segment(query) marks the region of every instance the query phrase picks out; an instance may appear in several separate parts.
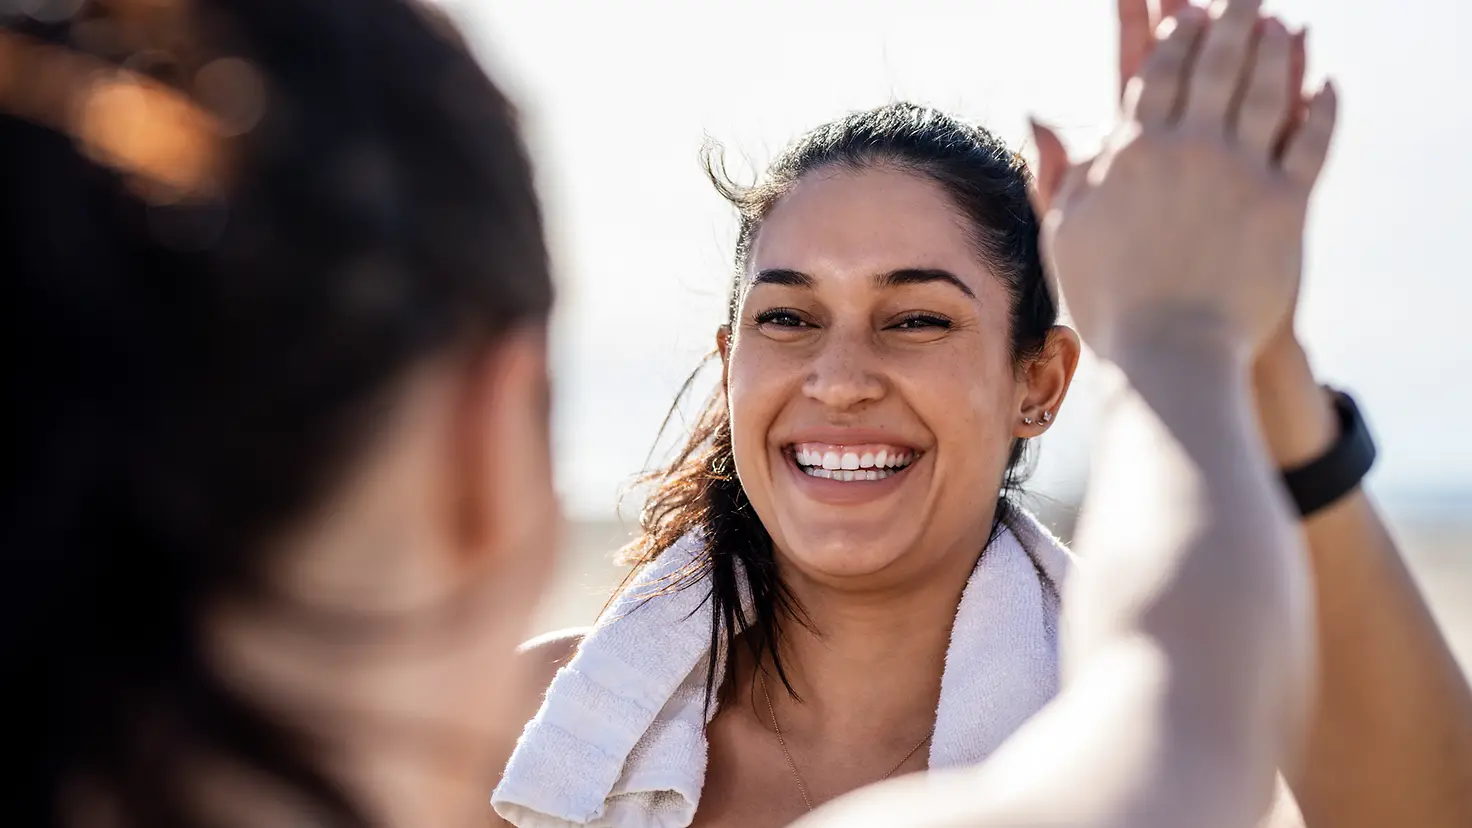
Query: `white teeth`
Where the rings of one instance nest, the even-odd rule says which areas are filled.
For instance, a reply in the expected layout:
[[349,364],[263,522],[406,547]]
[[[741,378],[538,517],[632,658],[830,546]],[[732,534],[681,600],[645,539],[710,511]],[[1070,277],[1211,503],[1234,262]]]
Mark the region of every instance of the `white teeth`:
[[915,456],[914,452],[886,449],[861,454],[856,451],[820,450],[794,447],[791,456],[798,466],[811,476],[842,481],[869,481],[885,479],[913,462]]
[[803,467],[803,471],[810,476],[825,479],[829,479],[841,482],[851,482],[876,481],[885,479],[897,473],[896,471],[876,469],[842,470],[844,469],[834,470],[817,467]]

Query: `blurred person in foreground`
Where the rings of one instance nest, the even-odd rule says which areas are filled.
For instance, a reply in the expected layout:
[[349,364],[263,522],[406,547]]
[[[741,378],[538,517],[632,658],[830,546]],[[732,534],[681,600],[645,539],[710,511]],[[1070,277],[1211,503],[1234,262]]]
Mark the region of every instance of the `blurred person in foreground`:
[[[728,322],[717,335],[722,380],[673,462],[657,474],[633,556],[636,570],[591,631],[539,639],[526,649],[550,688],[527,699],[528,725],[492,801],[515,825],[781,825],[859,786],[902,773],[992,763],[997,777],[1027,767],[1039,789],[1069,801],[1046,765],[1005,744],[1017,728],[1037,734],[1017,743],[1049,746],[1104,808],[1127,794],[1155,806],[1154,783],[1185,802],[1231,802],[1213,816],[1238,825],[1260,812],[1259,772],[1279,762],[1310,826],[1463,825],[1472,821],[1472,715],[1467,686],[1358,481],[1367,469],[1363,424],[1348,397],[1319,387],[1292,329],[1307,207],[1335,119],[1331,88],[1302,103],[1303,42],[1251,1],[1216,5],[1208,34],[1202,10],[1162,3],[1194,23],[1172,43],[1178,77],[1141,85],[1166,112],[1143,113],[1133,99],[1101,162],[1089,167],[1088,222],[1060,208],[1052,254],[1085,338],[1122,368],[1130,389],[1109,419],[1081,537],[1085,549],[1060,637],[1058,595],[1073,562],[1015,502],[1027,443],[1058,417],[1079,351],[1045,284],[1042,214],[1027,205],[1028,171],[991,133],[930,108],[898,103],[848,115],[802,136],[748,189],[712,176],[741,215]],[[1229,291],[1183,304],[1126,289],[1213,275],[1232,281],[1272,277],[1284,291],[1249,337],[1235,332],[1195,370],[1186,358],[1241,297]],[[1122,78],[1133,77],[1155,39],[1146,3],[1120,1]],[[1317,597],[1320,650],[1307,648],[1284,581],[1305,565]],[[1299,520],[1290,543],[1268,521],[1287,482]],[[1147,348],[1111,345],[1112,328],[1158,337],[1155,350],[1183,355],[1171,365]],[[1142,642],[1166,672],[1111,670]],[[1041,179],[1057,179],[1059,147],[1043,132]],[[1285,791],[1273,820],[1298,822]],[[1300,726],[1308,729],[1303,753],[1288,750]],[[1160,825],[1187,812],[1151,811]],[[1313,666],[1323,678],[1307,703]]]
[[0,33],[0,311],[11,440],[0,524],[5,574],[0,639],[8,715],[5,743],[18,760],[0,783],[8,826],[483,826],[489,787],[515,736],[505,705],[517,678],[510,655],[547,579],[560,518],[550,479],[545,323],[553,297],[539,211],[513,110],[448,24],[424,6],[399,0],[98,0],[60,21],[8,16]]

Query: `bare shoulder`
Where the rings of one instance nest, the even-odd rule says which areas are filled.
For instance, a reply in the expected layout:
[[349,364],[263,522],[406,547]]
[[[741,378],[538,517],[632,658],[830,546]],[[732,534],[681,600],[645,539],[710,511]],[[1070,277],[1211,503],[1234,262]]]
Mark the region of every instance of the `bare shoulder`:
[[570,662],[588,631],[588,628],[572,628],[542,634],[526,641],[517,648],[515,657],[527,678],[529,692],[534,693],[538,704],[547,687],[560,669]]
[[557,672],[572,659],[587,630],[580,628],[557,631],[537,636],[520,645],[513,656],[514,664],[513,673],[519,677],[512,714],[518,721],[518,729],[536,715],[544,700],[546,692]]

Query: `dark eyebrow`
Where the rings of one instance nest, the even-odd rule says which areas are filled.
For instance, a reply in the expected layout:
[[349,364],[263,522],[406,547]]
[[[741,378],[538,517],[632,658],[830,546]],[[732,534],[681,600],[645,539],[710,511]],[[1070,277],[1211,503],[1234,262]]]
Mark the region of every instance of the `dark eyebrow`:
[[[941,282],[951,284],[972,299],[976,298],[974,291],[958,277],[944,269],[911,268],[901,269],[878,275],[875,282],[882,287],[893,287]],[[816,281],[809,275],[795,270],[780,268],[761,270],[750,283],[750,288],[762,284],[778,285],[810,289],[815,287]]]
[[975,292],[957,276],[947,271],[940,269],[900,269],[878,276],[876,280],[881,286],[888,287],[923,284],[935,282],[943,282],[951,284],[972,299],[976,299]]
[[815,280],[810,276],[804,273],[788,269],[775,268],[760,271],[751,282],[751,287],[762,284],[769,284],[812,289],[815,285]]

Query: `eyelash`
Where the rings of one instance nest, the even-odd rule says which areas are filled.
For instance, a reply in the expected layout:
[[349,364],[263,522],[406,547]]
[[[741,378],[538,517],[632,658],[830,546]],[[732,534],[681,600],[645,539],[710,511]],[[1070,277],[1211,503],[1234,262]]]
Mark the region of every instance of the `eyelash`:
[[776,324],[778,319],[786,318],[794,321],[798,324],[779,324],[779,327],[795,328],[808,326],[796,310],[788,308],[774,308],[758,314],[755,318],[757,325]]
[[[774,308],[760,313],[754,318],[758,325],[776,324],[780,327],[790,328],[811,327],[796,310],[788,308]],[[922,323],[924,327],[936,327],[949,330],[952,326],[952,321],[934,314],[921,312],[911,312],[889,327],[904,330],[918,330],[921,326],[913,323]],[[791,323],[779,323],[783,319],[791,320]]]
[[944,329],[948,329],[952,327],[951,321],[943,317],[928,313],[914,312],[906,315],[892,327],[900,328],[906,330],[915,330],[919,327],[905,327],[916,322],[925,323],[925,326],[938,327]]

